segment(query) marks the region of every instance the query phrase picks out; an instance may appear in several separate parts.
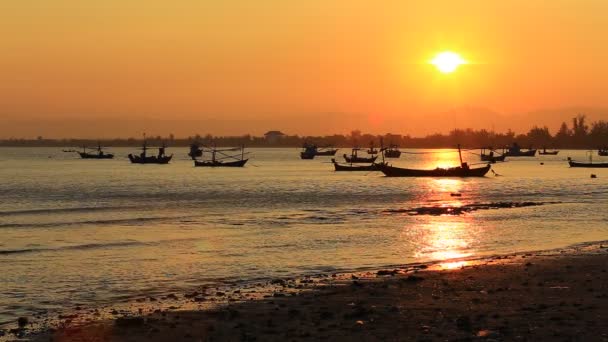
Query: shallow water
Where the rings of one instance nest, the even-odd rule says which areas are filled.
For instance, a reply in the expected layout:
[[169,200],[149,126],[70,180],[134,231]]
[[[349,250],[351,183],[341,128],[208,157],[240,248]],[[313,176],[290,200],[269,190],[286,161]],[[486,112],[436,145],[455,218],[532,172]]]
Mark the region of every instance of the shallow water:
[[[14,320],[15,316],[66,307],[107,303],[147,294],[164,293],[201,284],[272,277],[393,264],[549,248],[608,238],[608,169],[569,169],[565,157],[586,161],[585,151],[561,151],[558,156],[518,157],[492,167],[501,177],[491,175],[480,179],[385,178],[379,173],[335,173],[328,157],[300,161],[297,149],[253,149],[250,163],[243,169],[194,168],[186,156],[186,148],[167,149],[176,156],[170,165],[131,165],[125,157],[134,149],[114,148],[116,160],[81,160],[56,148],[0,148],[0,265],[0,322]],[[459,156],[451,150],[406,150],[413,153],[391,161],[395,165],[421,168],[454,165]],[[434,206],[476,208],[451,215],[448,209],[431,215]],[[464,157],[473,164],[479,157],[465,153]],[[525,202],[539,204],[511,208]]]

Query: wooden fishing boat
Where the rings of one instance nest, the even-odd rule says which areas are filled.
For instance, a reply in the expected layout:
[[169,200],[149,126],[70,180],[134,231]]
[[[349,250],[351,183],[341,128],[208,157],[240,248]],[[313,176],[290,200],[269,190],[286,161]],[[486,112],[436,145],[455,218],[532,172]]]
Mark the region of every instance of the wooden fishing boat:
[[377,166],[378,164],[373,163],[370,165],[360,165],[346,164],[342,164],[338,163],[332,158],[332,162],[335,168],[335,171],[379,171],[378,167]]
[[301,159],[305,159],[309,160],[314,158],[317,154],[317,149],[316,145],[306,143],[305,142],[303,146],[303,150],[300,154]]
[[201,148],[199,143],[195,141],[190,145],[190,149],[188,155],[192,160],[194,160],[198,157],[201,157],[203,152]]
[[203,161],[195,160],[194,162],[194,166],[199,167],[242,167],[247,163],[248,159],[242,159],[244,160],[230,161],[225,162],[219,161]]
[[384,157],[387,158],[399,158],[401,154],[401,152],[398,147],[397,145],[390,145],[388,148],[384,149]]
[[147,145],[145,137],[142,148],[142,152],[138,155],[129,154],[128,157],[131,163],[140,164],[168,164],[172,158],[173,155],[166,155],[165,150],[166,146],[164,145],[158,148],[158,154],[155,156],[147,156],[147,150],[151,149]]
[[462,161],[462,156],[459,144],[458,151],[461,165],[457,167],[429,169],[425,170],[417,169],[399,168],[385,164],[378,164],[377,167],[388,177],[484,177],[491,168],[490,164],[477,168],[470,168],[467,163]]
[[544,150],[539,151],[539,155],[556,155],[560,152],[557,150],[549,151],[545,148],[542,149]]
[[83,150],[82,152],[78,151],[76,151],[80,156],[83,159],[112,159],[114,156],[114,154],[108,153],[104,153],[102,148],[99,144],[98,147],[94,149],[90,149],[90,150],[94,150],[98,152],[87,152],[87,146],[82,146]]
[[334,156],[338,150],[338,149],[329,148],[322,150],[322,148],[321,148],[316,151],[316,156]]
[[599,149],[598,151],[598,155],[601,156],[608,156],[608,148],[603,148],[605,149]]
[[315,156],[334,156],[338,149],[333,148],[329,147],[319,147],[315,144],[312,144],[305,142],[303,146],[303,151],[300,153],[301,159],[314,159]]
[[379,150],[375,148],[373,140],[370,144],[370,148],[366,151],[368,154],[373,155],[378,154]]
[[502,162],[505,160],[506,156],[503,154],[496,155],[494,150],[491,149],[493,148],[488,148],[489,152],[490,153],[486,153],[485,148],[482,148],[481,151],[480,155],[481,161],[489,162],[491,163]]
[[508,148],[507,152],[504,153],[505,156],[512,157],[534,157],[536,154],[537,150],[531,148],[527,150],[522,150],[518,144],[514,142],[512,146]]
[[[211,154],[211,160],[198,160],[194,159],[194,167],[243,167],[247,163],[248,159],[244,158],[246,154],[243,146],[235,148],[231,148],[219,149],[214,146],[213,148],[204,148],[201,153],[201,157],[204,153],[204,150]],[[237,152],[240,151],[240,153],[229,153],[232,152]]]
[[570,166],[570,167],[583,168],[608,168],[608,164],[607,162],[601,163],[595,163],[591,162],[587,163],[583,162],[578,162],[570,160],[568,161]]
[[349,163],[374,163],[377,158],[377,156],[369,157],[358,157],[357,152],[361,149],[357,148],[353,148],[351,152],[351,155],[349,156],[346,154],[343,155],[344,159]]
[[379,164],[377,167],[388,177],[484,177],[492,166],[489,164],[483,167],[477,168],[469,168],[467,164],[463,163],[458,167],[446,168],[426,169],[428,170],[414,169],[400,168],[392,166]]

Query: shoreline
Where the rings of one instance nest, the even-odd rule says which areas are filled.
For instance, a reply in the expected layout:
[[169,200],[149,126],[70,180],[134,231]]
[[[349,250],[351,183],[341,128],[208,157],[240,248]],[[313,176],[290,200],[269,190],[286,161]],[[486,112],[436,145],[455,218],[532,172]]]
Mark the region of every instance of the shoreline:
[[[55,317],[30,317],[22,330],[14,325],[0,332],[0,339],[21,338],[36,340],[62,339],[87,340],[103,337],[112,340],[164,340],[163,336],[187,340],[239,339],[241,335],[269,340],[287,338],[296,340],[327,336],[331,339],[347,339],[345,334],[358,340],[369,327],[375,333],[364,338],[377,339],[390,336],[378,319],[392,320],[390,313],[402,312],[390,306],[390,298],[402,298],[406,293],[413,298],[428,292],[427,284],[433,283],[434,292],[456,292],[460,298],[468,292],[457,288],[472,278],[485,278],[483,287],[501,281],[500,275],[509,274],[515,277],[526,274],[531,266],[540,264],[545,271],[554,274],[564,272],[559,262],[571,263],[569,280],[563,273],[562,284],[553,289],[570,290],[583,275],[572,271],[592,264],[600,277],[601,289],[607,290],[608,241],[595,241],[553,249],[401,265],[394,265],[307,275],[297,277],[200,287],[186,293],[168,294],[158,297],[143,297],[124,303],[92,309],[77,307]],[[252,323],[259,319],[260,311],[274,305],[278,321],[271,324],[272,329],[264,329],[264,322]],[[433,295],[421,301],[410,299],[405,306],[420,304],[419,310],[427,311],[425,307],[437,309],[442,295]],[[478,336],[462,327],[473,326],[470,317],[460,322],[451,332],[464,338]],[[599,305],[600,300],[608,304],[605,293],[596,304],[596,310],[602,311],[602,319],[607,317],[608,305]],[[488,335],[508,337],[496,327],[486,329]],[[295,335],[293,329],[301,324],[309,325],[309,330]],[[351,309],[347,304],[359,308],[361,312],[350,319],[347,311]],[[357,300],[344,304],[345,300],[360,291],[356,297],[366,304],[357,304]],[[430,319],[429,312],[413,320],[425,321]],[[330,322],[326,328],[318,329],[319,320]],[[416,336],[434,338],[425,332],[415,331]],[[580,300],[594,299],[592,291],[585,296],[580,296]],[[446,277],[458,281],[453,284],[447,284],[441,280]],[[480,299],[471,298],[467,306],[478,304]],[[509,302],[518,298],[507,294],[503,301]],[[540,283],[544,280],[532,279],[527,284]],[[343,331],[345,321],[351,322],[347,331]],[[608,327],[604,326],[602,331],[608,335]],[[403,284],[414,284],[403,290]],[[319,307],[326,307],[320,314]],[[234,325],[242,327],[235,330]]]

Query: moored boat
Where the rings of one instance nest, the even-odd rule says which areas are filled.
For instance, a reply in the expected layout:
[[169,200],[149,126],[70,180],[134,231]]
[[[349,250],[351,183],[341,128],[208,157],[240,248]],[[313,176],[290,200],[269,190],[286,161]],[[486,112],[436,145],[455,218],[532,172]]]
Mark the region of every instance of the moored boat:
[[370,165],[360,165],[346,164],[342,164],[338,163],[332,158],[332,162],[336,171],[379,171],[378,167],[376,166],[380,164],[377,164],[373,163]]
[[608,156],[608,148],[602,148],[604,149],[599,149],[598,151],[598,155],[601,156]]
[[522,150],[518,144],[514,142],[512,146],[508,148],[508,151],[504,153],[505,156],[512,157],[534,157],[536,154],[537,150],[531,148],[527,150]]
[[[231,148],[219,149],[215,147],[207,149],[207,152],[211,154],[211,160],[198,160],[194,159],[194,167],[243,167],[247,163],[248,159],[244,158],[246,153],[243,146],[235,148]],[[201,149],[201,156],[203,156],[205,149]],[[230,152],[240,151],[240,153],[230,153]]]
[[303,151],[300,153],[301,159],[314,159],[315,156],[334,156],[338,149],[332,148],[328,146],[326,147],[319,147],[315,144],[312,144],[305,142],[303,146]]
[[462,160],[460,145],[458,145],[458,150],[460,162],[460,166],[448,168],[422,169],[418,169],[400,168],[389,165],[385,163],[377,165],[378,169],[384,173],[388,177],[465,177],[484,177],[491,168],[490,164],[477,168],[470,168],[468,164]]
[[478,168],[469,168],[467,163],[462,163],[460,167],[428,169],[416,169],[400,168],[388,165],[379,164],[377,167],[381,171],[388,177],[484,177],[491,168],[491,164]]
[[503,154],[495,154],[495,152],[492,148],[488,148],[489,152],[490,153],[486,153],[485,148],[482,148],[481,151],[480,155],[481,161],[484,161],[492,163],[501,162],[505,161],[506,156]]
[[384,157],[387,158],[399,158],[401,154],[401,151],[400,151],[398,146],[396,145],[390,145],[388,148],[384,149]]
[[78,151],[77,152],[83,160],[84,159],[112,159],[114,156],[114,154],[108,153],[104,153],[103,149],[100,144],[98,147],[94,149],[90,149],[90,150],[94,150],[98,152],[90,153],[92,152],[87,152],[87,147],[85,146],[81,147],[83,148],[82,152]]
[[549,151],[545,148],[543,146],[543,148],[540,152],[539,150],[539,155],[556,155],[560,152],[557,150]]
[[581,168],[608,168],[608,163],[606,162],[600,163],[602,162],[598,163],[588,162],[590,163],[582,162],[578,162],[570,160],[568,161],[570,166],[570,167]]
[[361,149],[356,147],[352,149],[351,154],[350,156],[346,154],[343,155],[344,159],[349,163],[374,163],[377,158],[377,156],[369,157],[358,157],[357,152]]
[[166,146],[164,145],[158,148],[158,154],[155,156],[147,156],[147,150],[151,149],[147,145],[145,137],[142,148],[142,152],[138,155],[129,154],[128,157],[131,163],[140,164],[168,164],[172,158],[173,155],[166,155],[165,150]]

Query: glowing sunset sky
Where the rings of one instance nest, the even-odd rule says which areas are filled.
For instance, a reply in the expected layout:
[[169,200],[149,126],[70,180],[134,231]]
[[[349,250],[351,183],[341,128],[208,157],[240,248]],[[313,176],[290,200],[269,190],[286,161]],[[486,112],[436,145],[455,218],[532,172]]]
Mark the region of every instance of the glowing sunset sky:
[[[415,1],[287,0],[140,0],[52,0],[8,0],[0,2],[0,137],[41,135],[92,137],[137,136],[144,130],[152,134],[187,136],[194,133],[235,134],[260,134],[270,129],[279,129],[291,134],[313,134],[344,133],[356,128],[375,133],[407,133],[415,136],[462,127],[526,130],[533,124],[546,124],[555,129],[562,120],[578,113],[559,108],[588,107],[591,119],[608,118],[608,85],[608,0]],[[449,74],[440,73],[429,61],[440,51],[457,51],[468,63]],[[525,112],[540,112],[526,120]]]

